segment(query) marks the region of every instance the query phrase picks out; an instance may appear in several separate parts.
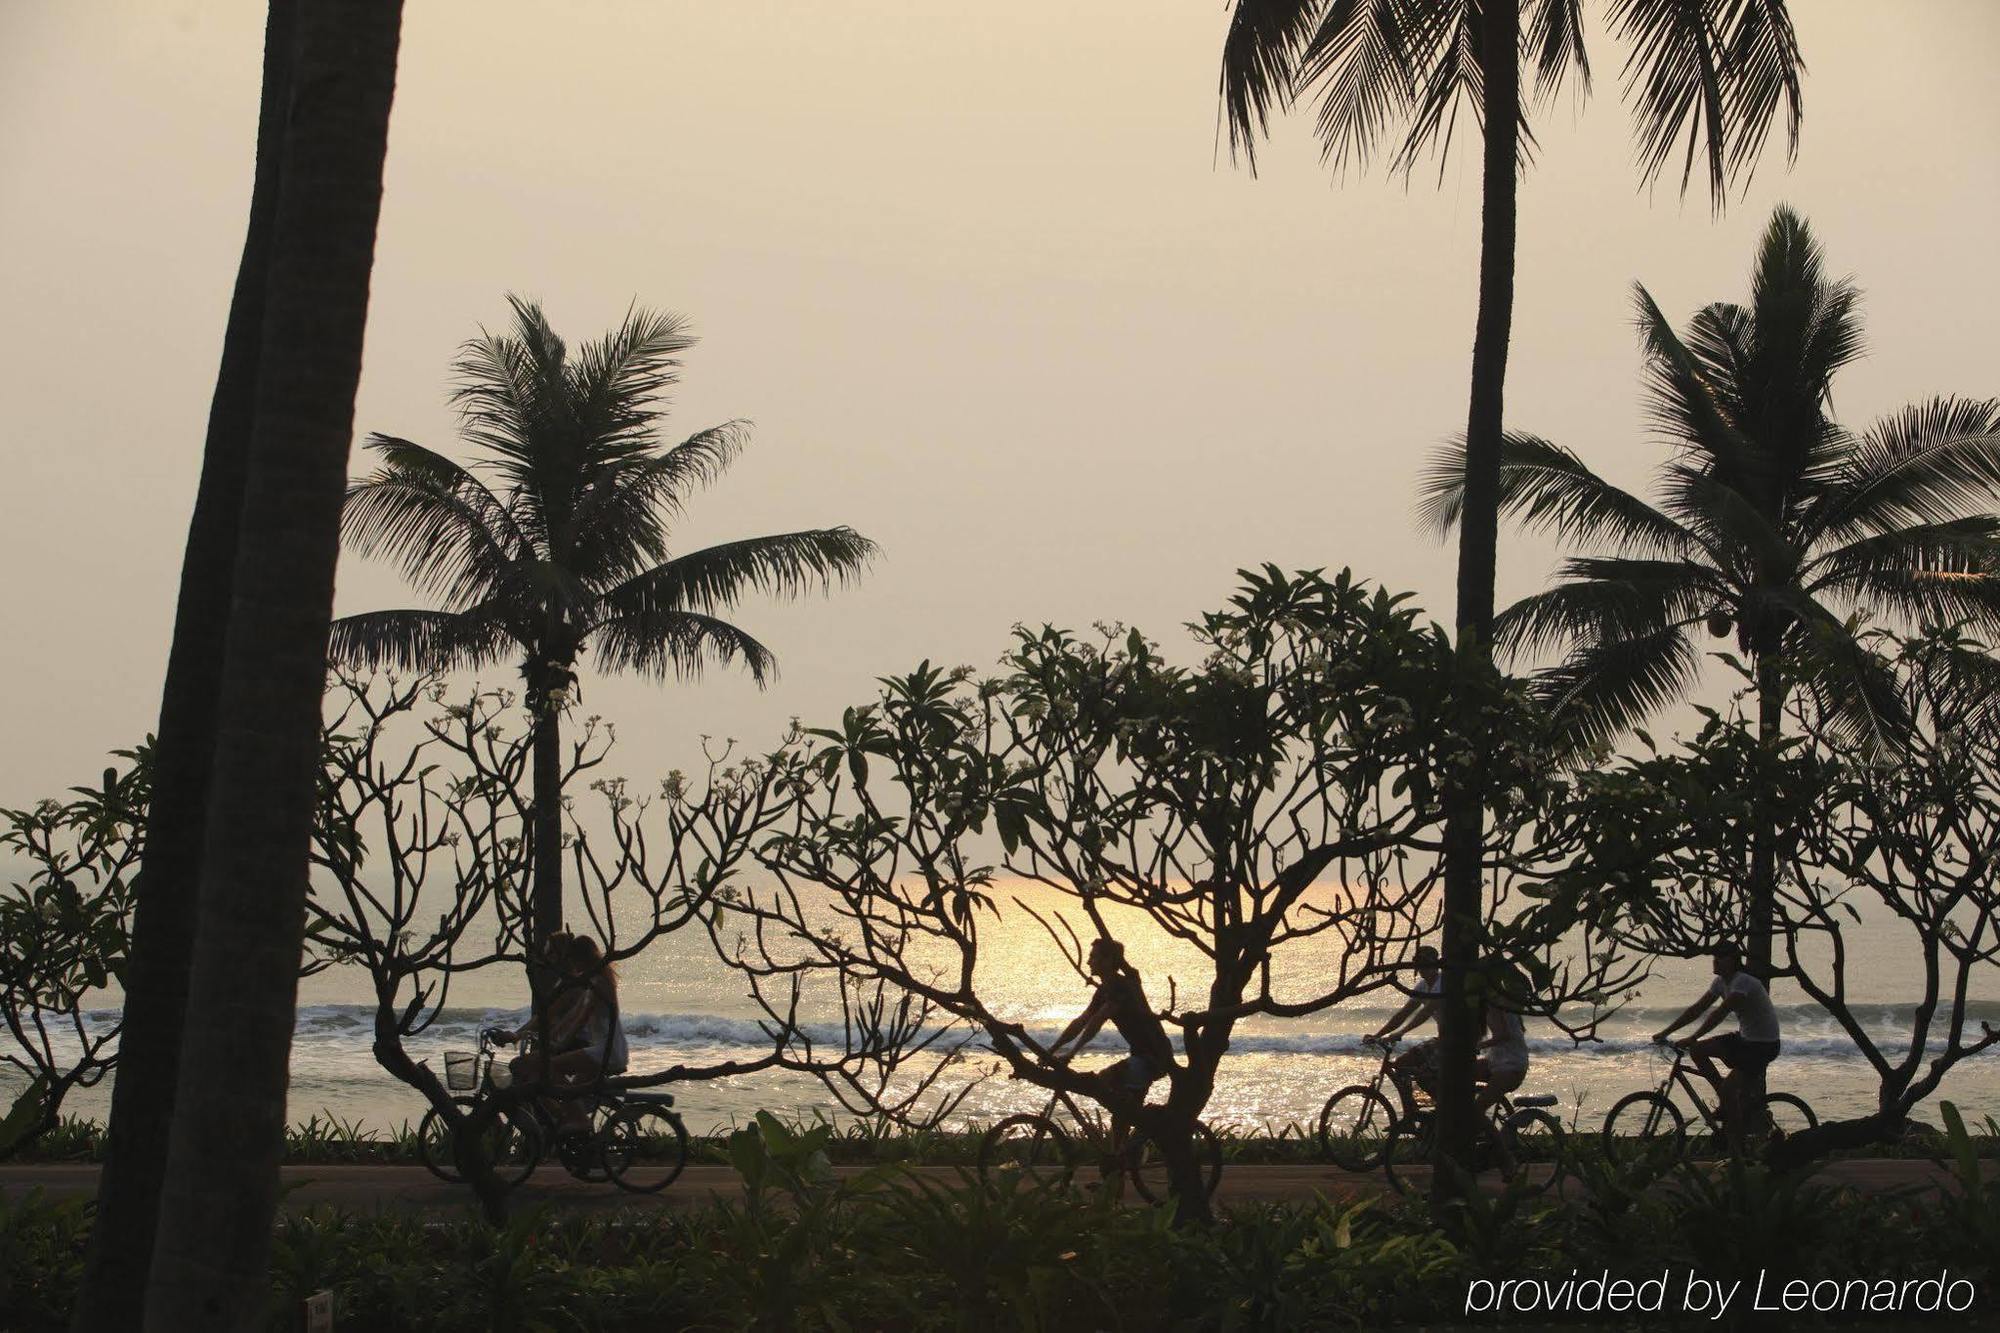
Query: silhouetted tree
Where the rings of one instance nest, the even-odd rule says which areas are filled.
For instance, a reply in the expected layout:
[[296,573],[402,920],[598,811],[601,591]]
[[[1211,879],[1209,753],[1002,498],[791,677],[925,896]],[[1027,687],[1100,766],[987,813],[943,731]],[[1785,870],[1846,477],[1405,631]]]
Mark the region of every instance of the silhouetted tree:
[[[1495,623],[1499,645],[1515,654],[1568,650],[1536,686],[1554,720],[1573,741],[1601,745],[1692,688],[1700,670],[1699,633],[1732,636],[1755,686],[1758,739],[1775,746],[1788,692],[1807,688],[1828,724],[1883,751],[1897,743],[1909,716],[1885,663],[1868,646],[1851,611],[1879,612],[1902,624],[1966,622],[1979,632],[2000,629],[2000,520],[1989,512],[2000,492],[2000,402],[1942,398],[1900,409],[1857,436],[1830,415],[1832,381],[1863,348],[1856,287],[1825,275],[1822,255],[1802,218],[1780,207],[1761,239],[1749,305],[1712,303],[1677,334],[1643,285],[1637,289],[1639,324],[1647,353],[1647,407],[1674,451],[1659,471],[1656,504],[1603,481],[1574,452],[1536,437],[1510,434],[1502,450],[1501,509],[1595,551],[1563,562],[1556,586],[1515,603]],[[1758,839],[1749,878],[1747,958],[1762,976],[1771,972],[1775,848],[1769,836]],[[1426,516],[1447,529],[1463,512],[1462,450],[1448,448],[1433,466],[1426,488]]]
[[[484,968],[522,962],[529,898],[522,888],[529,852],[524,832],[533,812],[525,790],[532,733],[503,733],[501,720],[515,704],[512,694],[487,689],[450,703],[438,677],[379,680],[337,672],[330,684],[320,811],[313,838],[314,884],[308,907],[309,956],[315,963],[361,969],[374,996],[373,1050],[377,1063],[436,1107],[461,1150],[482,1138],[461,1132],[467,1115],[433,1070],[410,1055],[406,1044],[440,1019],[455,986]],[[631,793],[623,778],[593,778],[590,796],[564,805],[571,869],[592,933],[613,962],[628,960],[715,910],[714,897],[747,863],[753,843],[780,805],[769,770],[712,761],[699,781],[673,776],[655,794]],[[854,1057],[844,1049],[795,1059],[796,1016],[788,1012],[768,1029],[769,1049],[749,1058],[637,1068],[606,1081],[615,1088],[718,1079],[773,1068],[828,1072]],[[591,717],[570,742],[563,772],[573,779],[600,769],[612,746],[611,726]],[[461,1167],[491,1219],[504,1217],[506,1191],[477,1155]],[[501,1090],[499,1105],[512,1113],[519,1090]]]
[[203,1330],[260,1328],[268,1317],[267,1269],[276,1207],[307,883],[307,856],[320,765],[321,701],[339,531],[400,34],[400,0],[301,0],[294,89],[285,123],[283,175],[270,237],[262,336],[227,637],[224,645],[188,1005],[174,1115],[145,1308],[146,1328]]
[[[844,1011],[893,1016],[876,1048],[900,1054],[926,1041],[948,1058],[974,1037],[988,1043],[1014,1077],[1131,1115],[1167,1158],[1183,1220],[1207,1213],[1190,1139],[1239,1025],[1249,1017],[1303,1017],[1394,984],[1418,941],[1437,927],[1439,775],[1466,757],[1450,726],[1451,643],[1401,599],[1350,578],[1264,569],[1193,629],[1205,659],[1194,669],[1171,666],[1136,632],[1110,631],[1095,643],[1052,628],[1021,631],[998,679],[929,667],[885,681],[879,703],[847,710],[840,727],[802,732],[771,758],[787,801],[755,855],[778,882],[726,898],[717,941],[760,998],[774,987],[782,1018],[803,982]],[[1121,1107],[1099,1082],[1049,1057],[1048,1042],[993,1011],[986,988],[996,929],[1032,930],[1039,919],[1081,981],[1088,936],[1116,936],[1129,921],[1182,946],[1194,960],[1193,974],[1153,978],[1149,1000],[1183,1036],[1163,1103]],[[1587,945],[1565,967],[1556,953],[1594,931],[1573,893],[1551,889],[1545,873],[1572,838],[1531,711],[1502,694],[1489,698],[1505,791],[1486,849],[1496,880],[1493,929],[1536,982],[1538,1013],[1611,988],[1614,959]],[[848,1110],[908,1110],[912,1090],[889,1077],[829,1082]],[[1007,877],[1042,886],[1045,902],[1001,901]],[[1285,966],[1308,952],[1312,967]]]
[[[1832,1150],[1894,1140],[1954,1067],[2000,1042],[1987,995],[2000,964],[2000,768],[1996,768],[2000,667],[1985,645],[1956,630],[1937,630],[1909,640],[1876,630],[1868,636],[1908,726],[1892,763],[1839,707],[1824,708],[1811,690],[1794,693],[1786,709],[1795,734],[1767,745],[1732,712],[1707,711],[1699,733],[1662,749],[1640,731],[1645,752],[1579,778],[1587,837],[1577,862],[1593,869],[1602,894],[1615,902],[1616,933],[1644,955],[1696,956],[1743,937],[1749,905],[1743,889],[1758,848],[1772,847],[1778,868],[1773,909],[1780,977],[1792,979],[1854,1045],[1877,1081],[1875,1105],[1867,1114],[1828,1122],[1771,1146],[1777,1161],[1804,1161]],[[1888,1006],[1866,997],[1892,978],[1899,991]]]
[[347,536],[360,554],[392,559],[419,590],[439,597],[443,609],[378,611],[344,617],[333,626],[333,656],[348,664],[430,670],[475,666],[518,654],[535,727],[533,853],[535,936],[543,939],[562,927],[560,718],[571,697],[579,656],[590,648],[603,669],[689,677],[711,662],[741,661],[761,685],[776,663],[765,645],[720,616],[752,590],[791,596],[853,577],[875,552],[875,545],[845,526],[744,539],[671,557],[668,539],[691,490],[714,479],[736,455],[747,432],[739,421],[707,429],[668,449],[656,444],[668,389],[678,379],[679,354],[695,343],[680,317],[634,309],[614,332],[571,353],[535,304],[509,297],[516,323],[510,335],[485,334],[464,344],[455,368],[465,438],[479,454],[468,466],[403,438],[370,436],[382,467],[350,487],[346,509]]
[[0,1123],[0,1160],[20,1151],[58,1124],[63,1101],[72,1089],[94,1087],[115,1066],[121,1021],[95,1022],[86,1008],[128,975],[134,879],[144,853],[146,812],[150,796],[151,746],[116,753],[129,762],[124,772],[107,767],[100,786],[71,788],[68,800],[46,799],[27,809],[0,810],[0,851],[20,861],[28,873],[0,891],[0,1023],[12,1045],[0,1059],[28,1080]]
[[113,1084],[106,1161],[101,1176],[86,1272],[74,1318],[76,1329],[118,1333],[139,1326],[175,1102],[223,657],[231,603],[263,337],[266,279],[283,165],[295,53],[297,0],[270,0],[248,225],[225,331],[184,560],[158,723],[148,841],[134,893],[131,952],[123,987],[125,1016],[120,1034],[120,1074]]
[[[1221,94],[1232,145],[1250,160],[1272,110],[1309,97],[1318,100],[1318,130],[1327,158],[1337,166],[1366,161],[1390,139],[1400,138],[1391,166],[1407,173],[1427,150],[1447,151],[1461,111],[1483,128],[1480,278],[1464,461],[1464,525],[1459,546],[1456,621],[1462,680],[1462,725],[1477,727],[1472,703],[1491,658],[1504,390],[1514,297],[1518,170],[1533,142],[1519,85],[1523,57],[1533,62],[1538,96],[1551,97],[1572,77],[1582,92],[1590,80],[1580,0],[1236,0],[1223,52]],[[1632,47],[1624,72],[1639,139],[1642,179],[1656,180],[1684,138],[1683,192],[1704,149],[1710,193],[1719,208],[1731,179],[1748,174],[1782,106],[1795,150],[1800,116],[1800,60],[1785,0],[1613,0],[1611,24]],[[1472,1058],[1478,1018],[1463,989],[1478,953],[1478,852],[1485,779],[1474,769],[1450,793],[1441,1035],[1443,1056],[1440,1148],[1462,1158],[1472,1130]]]

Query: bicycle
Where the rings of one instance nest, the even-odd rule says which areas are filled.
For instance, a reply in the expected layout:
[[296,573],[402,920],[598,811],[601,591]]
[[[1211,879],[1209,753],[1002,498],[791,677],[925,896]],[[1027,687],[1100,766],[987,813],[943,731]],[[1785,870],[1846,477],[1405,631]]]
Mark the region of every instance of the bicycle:
[[[1566,1171],[1567,1139],[1559,1119],[1545,1109],[1559,1102],[1554,1094],[1520,1096],[1502,1095],[1486,1109],[1475,1142],[1471,1170],[1474,1176],[1495,1168],[1506,1187],[1532,1197],[1555,1189]],[[1435,1160],[1437,1120],[1433,1109],[1426,1108],[1392,1126],[1384,1145],[1382,1169],[1391,1187],[1406,1197],[1419,1191],[1417,1183],[1410,1175],[1410,1168],[1427,1166]],[[1531,1158],[1549,1161],[1549,1174],[1539,1178],[1528,1169]]]
[[[1636,1161],[1650,1146],[1663,1143],[1674,1161],[1688,1157],[1687,1116],[1668,1095],[1676,1085],[1683,1090],[1712,1134],[1727,1142],[1726,1127],[1719,1103],[1712,1107],[1704,1098],[1689,1070],[1686,1043],[1655,1041],[1655,1046],[1673,1051],[1673,1059],[1657,1090],[1631,1093],[1616,1103],[1606,1115],[1602,1135],[1605,1156],[1615,1161]],[[1763,1100],[1759,1125],[1767,1133],[1788,1136],[1818,1126],[1818,1116],[1802,1098],[1790,1093],[1768,1093]]]
[[[1382,1048],[1383,1060],[1372,1080],[1335,1091],[1321,1111],[1316,1137],[1325,1155],[1344,1169],[1363,1173],[1381,1169],[1392,1188],[1405,1195],[1415,1188],[1408,1168],[1430,1163],[1435,1155],[1435,1108],[1410,1077],[1393,1068],[1394,1039],[1368,1043]],[[1496,1166],[1509,1186],[1537,1195],[1553,1188],[1565,1172],[1566,1136],[1559,1120],[1543,1108],[1557,1104],[1556,1095],[1502,1096],[1488,1108],[1475,1150],[1474,1173]],[[1546,1178],[1538,1179],[1525,1169],[1525,1160],[1547,1156],[1552,1166]],[[1381,1089],[1385,1080],[1394,1086],[1403,1105],[1401,1110]],[[1546,1140],[1546,1145],[1530,1141],[1536,1135]]]
[[1421,1099],[1406,1078],[1393,1068],[1393,1060],[1397,1037],[1381,1040],[1365,1039],[1364,1044],[1379,1046],[1383,1052],[1380,1066],[1371,1081],[1338,1089],[1326,1102],[1317,1121],[1317,1138],[1323,1154],[1344,1169],[1362,1174],[1380,1168],[1390,1130],[1405,1116],[1382,1090],[1384,1081],[1396,1088],[1400,1101],[1414,1113]]
[[[1101,1116],[1085,1114],[1067,1092],[1056,1090],[1041,1112],[1010,1115],[993,1125],[982,1138],[976,1163],[982,1183],[1002,1174],[1019,1174],[1048,1179],[1059,1190],[1067,1187],[1085,1156],[1073,1136],[1056,1118],[1058,1104],[1065,1108],[1091,1149],[1096,1149],[1099,1173],[1107,1184],[1128,1178],[1141,1198],[1150,1203],[1159,1203],[1171,1194],[1166,1158],[1147,1133],[1114,1114],[1107,1126]],[[1214,1196],[1223,1166],[1220,1142],[1206,1123],[1194,1122],[1194,1149],[1206,1196]]]
[[[657,1193],[680,1175],[687,1158],[687,1130],[670,1093],[609,1089],[601,1085],[579,1093],[585,1102],[587,1129],[565,1129],[542,1095],[524,1097],[499,1111],[490,1122],[479,1150],[508,1189],[523,1183],[544,1159],[551,1144],[560,1163],[575,1178],[595,1183],[606,1180],[629,1193]],[[470,1115],[485,1101],[513,1085],[510,1066],[495,1060],[494,1049],[506,1043],[493,1029],[481,1032],[478,1053],[448,1052],[445,1057],[447,1087],[462,1115]],[[417,1130],[420,1156],[425,1167],[445,1182],[460,1182],[450,1124],[439,1108],[432,1107]]]

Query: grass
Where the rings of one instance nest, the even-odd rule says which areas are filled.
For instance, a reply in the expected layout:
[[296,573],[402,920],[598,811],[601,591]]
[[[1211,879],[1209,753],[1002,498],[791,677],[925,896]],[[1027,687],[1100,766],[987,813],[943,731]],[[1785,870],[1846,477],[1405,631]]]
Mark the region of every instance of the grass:
[[[842,1165],[909,1163],[968,1166],[975,1163],[983,1125],[972,1124],[963,1129],[906,1131],[880,1121],[832,1120],[822,1115],[799,1122],[800,1129],[825,1124],[833,1130],[826,1149],[831,1162]],[[301,1165],[370,1165],[419,1163],[414,1123],[381,1129],[324,1112],[288,1129],[285,1161]],[[1218,1131],[1226,1164],[1308,1164],[1325,1160],[1310,1130],[1296,1124],[1266,1124],[1251,1132],[1228,1126]],[[21,1162],[100,1162],[104,1152],[104,1129],[93,1121],[67,1116],[56,1128],[13,1160]],[[1835,1158],[1935,1160],[1942,1151],[1941,1140],[1914,1137],[1895,1144],[1875,1145],[1834,1154]],[[725,1131],[715,1135],[690,1138],[689,1161],[695,1163],[726,1164]],[[1982,1158],[2000,1158],[2000,1127],[1989,1124],[1972,1136],[1973,1152]],[[1570,1129],[1570,1153],[1586,1151],[1598,1141],[1595,1131]],[[1544,1157],[1532,1136],[1524,1144],[1527,1161]]]

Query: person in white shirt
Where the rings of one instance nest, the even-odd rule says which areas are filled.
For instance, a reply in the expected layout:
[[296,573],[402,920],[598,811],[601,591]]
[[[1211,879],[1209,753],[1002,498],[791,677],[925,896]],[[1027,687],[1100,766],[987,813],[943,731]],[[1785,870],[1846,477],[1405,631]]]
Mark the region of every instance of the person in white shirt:
[[[1742,1074],[1768,1067],[1780,1052],[1780,1026],[1767,989],[1755,976],[1743,969],[1740,951],[1733,946],[1722,946],[1713,955],[1714,980],[1704,995],[1654,1037],[1655,1042],[1667,1043],[1672,1033],[1720,1002],[1713,1013],[1686,1039],[1674,1045],[1687,1052],[1697,1071],[1714,1087],[1721,1101],[1726,1129],[1732,1142],[1740,1145],[1741,1118],[1737,1115],[1737,1097]],[[1711,1037],[1705,1035],[1731,1013],[1737,1017],[1738,1031]],[[1726,1075],[1716,1070],[1717,1061],[1729,1068]]]
[[[1374,1044],[1385,1043],[1435,1019],[1441,992],[1440,961],[1438,951],[1430,945],[1421,945],[1414,951],[1413,962],[1419,977],[1404,1006],[1376,1032],[1364,1037],[1364,1042]],[[1428,1039],[1391,1060],[1392,1067],[1403,1077],[1395,1081],[1408,1097],[1403,1079],[1407,1078],[1428,1089],[1433,1085],[1437,1062],[1436,1039]]]

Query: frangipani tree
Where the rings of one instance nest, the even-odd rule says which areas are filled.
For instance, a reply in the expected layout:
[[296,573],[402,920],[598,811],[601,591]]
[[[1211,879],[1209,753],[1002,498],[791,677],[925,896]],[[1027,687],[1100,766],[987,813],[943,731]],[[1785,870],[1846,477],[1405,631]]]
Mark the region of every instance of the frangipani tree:
[[[1165,1100],[1136,1111],[1140,1126],[1166,1150],[1184,1218],[1206,1209],[1189,1140],[1235,1032],[1250,1017],[1301,1017],[1397,983],[1419,940],[1439,926],[1440,777],[1468,758],[1450,725],[1455,668],[1449,640],[1401,599],[1341,576],[1263,570],[1246,579],[1228,606],[1191,627],[1205,657],[1197,667],[1172,666],[1139,633],[1112,629],[1091,640],[1051,628],[1019,631],[999,677],[929,667],[885,680],[878,703],[848,710],[840,727],[800,732],[770,760],[790,801],[755,854],[773,882],[737,892],[715,928],[725,958],[785,1007],[803,985],[849,1011],[894,1016],[896,1031],[950,1056],[971,1040],[990,1048],[1013,1077],[1112,1107],[1101,1085],[1060,1062],[992,998],[995,945],[1009,931],[1045,929],[1080,979],[1088,937],[1114,936],[1137,920],[1195,960],[1191,973],[1152,980],[1151,1000],[1182,1039]],[[1535,980],[1537,1013],[1603,987],[1611,959],[1588,947],[1555,959],[1595,927],[1547,880],[1569,833],[1531,709],[1498,683],[1481,710],[1503,748],[1485,758],[1504,780],[1487,858],[1496,880],[1494,935]],[[1273,957],[1311,958],[1308,983],[1288,982]],[[866,1106],[879,1104],[875,1092],[851,1081],[836,1090]],[[1509,894],[1532,879],[1541,898]]]
[[1578,779],[1589,832],[1582,857],[1621,903],[1616,931],[1640,954],[1694,957],[1742,937],[1749,905],[1740,888],[1766,838],[1778,867],[1773,905],[1778,974],[1796,986],[1854,1047],[1877,1083],[1873,1110],[1796,1134],[1772,1150],[1782,1160],[1804,1161],[1837,1149],[1893,1140],[1956,1067],[2000,1042],[1989,997],[2000,971],[2000,716],[2000,672],[1987,646],[1957,630],[1943,629],[1908,639],[1874,630],[1865,644],[1879,659],[1907,728],[1891,761],[1808,691],[1794,695],[1787,709],[1791,735],[1767,747],[1732,714],[1708,709],[1697,733],[1668,745],[1640,733],[1645,751]]

